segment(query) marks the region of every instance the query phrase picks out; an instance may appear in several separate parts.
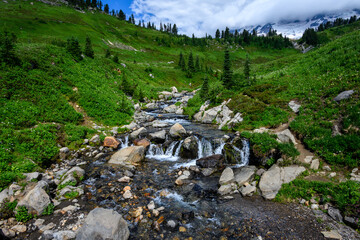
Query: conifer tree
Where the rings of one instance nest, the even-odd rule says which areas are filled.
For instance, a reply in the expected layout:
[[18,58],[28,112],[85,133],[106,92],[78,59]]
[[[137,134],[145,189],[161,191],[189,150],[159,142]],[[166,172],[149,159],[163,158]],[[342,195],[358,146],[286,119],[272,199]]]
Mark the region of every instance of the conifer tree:
[[119,59],[117,54],[115,54],[113,58],[113,60],[115,63],[119,63]]
[[191,52],[188,59],[188,70],[192,73],[196,72],[195,71],[193,56],[192,52]]
[[82,59],[82,55],[81,57],[82,52],[79,43],[79,41],[73,37],[72,37],[67,40],[67,42],[66,49],[68,53],[70,53],[76,61],[81,61]]
[[119,12],[119,19],[125,21],[126,20],[126,16],[124,12],[121,10]]
[[87,8],[91,6],[91,0],[86,0],[85,3],[85,4]]
[[97,6],[97,0],[92,0],[91,5],[91,7],[96,8]]
[[121,84],[121,90],[127,95],[128,95],[132,96],[134,92],[132,87],[131,87],[129,82],[126,77],[125,73],[124,72]]
[[3,33],[0,33],[0,63],[3,62],[9,65],[15,65],[18,61],[18,59],[15,54],[15,47],[16,37],[14,34],[10,34],[9,32],[5,30]]
[[217,29],[215,34],[215,38],[218,39],[220,38],[220,31],[221,30]]
[[94,52],[92,48],[92,45],[91,40],[89,36],[87,36],[86,41],[84,52],[85,56],[92,58],[94,58]]
[[225,51],[224,60],[223,77],[222,77],[225,88],[229,89],[231,88],[233,84],[232,83],[232,75],[231,66],[229,50],[227,48]]
[[199,56],[196,56],[195,65],[195,71],[199,72],[201,69],[200,65],[200,61]]
[[205,78],[204,78],[202,86],[200,91],[200,95],[201,99],[206,100],[204,99],[208,99],[209,89],[208,77],[206,75]]
[[224,34],[224,38],[227,42],[229,40],[230,36],[230,31],[228,27],[226,27]]
[[109,14],[109,5],[107,4],[105,4],[104,8],[104,12],[107,14]]
[[178,66],[181,67],[182,67],[182,63],[184,58],[182,52],[180,52],[179,59],[179,61]]
[[135,25],[135,19],[133,13],[131,16],[131,23]]
[[176,24],[174,24],[172,29],[172,33],[175,35],[177,35],[178,31]]

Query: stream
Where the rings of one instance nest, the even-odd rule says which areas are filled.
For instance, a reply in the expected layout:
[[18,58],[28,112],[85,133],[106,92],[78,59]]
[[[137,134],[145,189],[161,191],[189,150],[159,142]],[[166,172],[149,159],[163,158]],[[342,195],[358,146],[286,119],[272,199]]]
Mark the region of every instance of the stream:
[[[173,140],[167,135],[166,140],[162,144],[151,143],[147,150],[145,162],[136,166],[136,170],[130,169],[126,170],[120,167],[107,164],[110,154],[97,160],[89,158],[86,169],[85,188],[85,194],[82,199],[89,210],[95,207],[111,208],[120,213],[129,224],[130,239],[276,239],[323,239],[320,229],[320,225],[312,215],[310,210],[297,204],[286,205],[263,200],[259,195],[244,198],[239,194],[235,194],[230,197],[222,197],[217,194],[221,170],[205,177],[196,166],[197,159],[217,154],[222,154],[225,141],[230,142],[235,138],[232,133],[225,133],[210,125],[196,123],[189,120],[186,116],[166,113],[162,111],[168,104],[172,104],[178,100],[174,99],[168,102],[162,102],[158,109],[148,109],[146,113],[162,123],[169,124],[163,128],[154,128],[147,124],[148,133],[164,130],[168,131],[174,123],[180,123],[197,141],[196,157],[192,159],[180,157],[180,151],[185,139]],[[242,139],[242,148],[235,148],[237,163],[230,166],[235,169],[249,164],[250,156],[250,144],[246,139]],[[177,186],[175,182],[179,175],[179,171],[190,170],[192,178],[183,185]],[[122,135],[117,137],[121,144],[119,149],[134,145],[127,135]],[[125,186],[130,187],[133,197],[126,200],[123,196]],[[117,181],[125,175],[133,178],[129,183]]]

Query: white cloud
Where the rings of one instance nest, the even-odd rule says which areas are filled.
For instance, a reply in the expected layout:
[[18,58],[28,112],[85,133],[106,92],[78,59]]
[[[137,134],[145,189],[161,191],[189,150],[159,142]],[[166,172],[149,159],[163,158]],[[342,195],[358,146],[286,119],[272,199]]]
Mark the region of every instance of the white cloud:
[[304,0],[300,1],[292,0],[194,0],[134,0],[131,6],[131,8],[136,15],[143,18],[146,22],[150,21],[159,24],[160,22],[167,23],[167,22],[176,23],[182,33],[189,35],[193,33],[197,36],[203,36],[207,33],[214,36],[216,29],[223,29],[227,26],[230,28],[238,28],[250,25],[264,24],[269,22],[273,22],[284,19],[289,20],[303,20],[316,14],[341,10],[347,10],[355,8],[360,8],[360,0]]

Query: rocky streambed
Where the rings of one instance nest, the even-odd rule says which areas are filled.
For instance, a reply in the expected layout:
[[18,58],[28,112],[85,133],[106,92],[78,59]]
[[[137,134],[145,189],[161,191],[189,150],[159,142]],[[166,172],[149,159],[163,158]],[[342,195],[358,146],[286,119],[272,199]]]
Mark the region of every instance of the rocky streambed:
[[[359,239],[359,235],[351,229],[338,223],[320,210],[307,208],[299,204],[282,204],[263,199],[273,199],[283,183],[292,181],[306,169],[300,166],[280,167],[275,165],[267,171],[248,164],[251,158],[249,142],[232,133],[226,133],[211,125],[192,122],[182,115],[182,108],[193,94],[189,93],[177,93],[174,88],[172,92],[162,92],[163,100],[147,104],[146,110],[142,110],[137,106],[134,122],[127,126],[132,131],[127,134],[119,135],[114,128],[114,137],[105,138],[104,146],[90,147],[89,142],[100,144],[99,137],[84,141],[84,147],[78,151],[71,152],[66,148],[61,150],[60,157],[64,160],[44,173],[28,176],[29,185],[23,189],[15,184],[0,195],[1,202],[6,198],[16,199],[29,209],[37,213],[39,217],[21,225],[12,218],[0,222],[4,238],[27,239],[211,239],[327,239]],[[55,212],[48,216],[41,216],[51,201],[55,206]]]

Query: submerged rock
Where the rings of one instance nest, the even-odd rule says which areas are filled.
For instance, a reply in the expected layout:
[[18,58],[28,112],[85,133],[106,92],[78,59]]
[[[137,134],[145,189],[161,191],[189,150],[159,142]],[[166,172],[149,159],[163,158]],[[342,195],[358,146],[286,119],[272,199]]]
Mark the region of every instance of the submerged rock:
[[86,218],[83,226],[78,232],[76,236],[76,240],[96,240],[100,239],[115,240],[128,240],[130,233],[128,227],[128,225],[121,215],[114,211],[115,210],[101,208],[97,208],[92,210]]
[[186,138],[181,146],[180,152],[180,156],[183,158],[190,159],[194,159],[198,157],[198,143],[197,139],[193,136]]
[[219,154],[215,154],[217,155],[212,155],[207,157],[201,158],[196,161],[196,165],[202,168],[215,168],[223,166],[223,155]]

